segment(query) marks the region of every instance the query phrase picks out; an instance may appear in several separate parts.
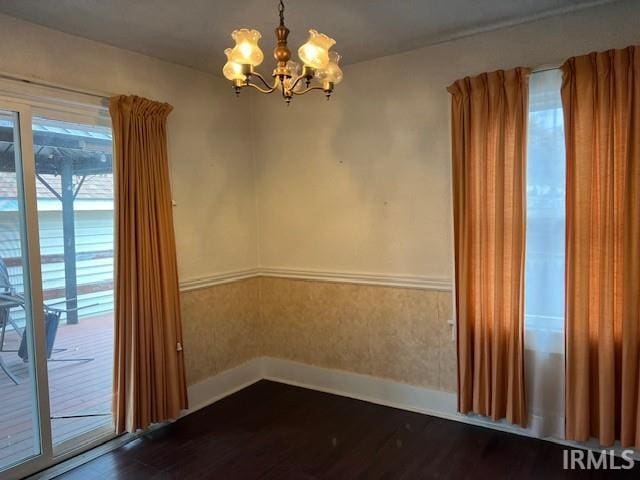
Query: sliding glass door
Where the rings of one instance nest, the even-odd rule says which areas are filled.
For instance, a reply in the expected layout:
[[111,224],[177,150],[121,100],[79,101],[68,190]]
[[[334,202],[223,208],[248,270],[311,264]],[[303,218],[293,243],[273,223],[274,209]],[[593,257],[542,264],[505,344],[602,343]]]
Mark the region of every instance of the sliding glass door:
[[31,233],[35,224],[34,211],[27,213],[27,199],[33,195],[33,182],[28,183],[29,161],[23,162],[30,157],[29,112],[22,107],[0,103],[0,471],[19,468],[21,464],[38,458],[51,451],[49,442],[50,430],[48,422],[48,398],[46,386],[46,376],[42,354],[43,339],[42,312],[33,306],[39,304],[39,268],[37,248],[37,240]]
[[111,129],[84,118],[82,122],[61,120],[50,115],[34,116],[32,123],[35,163],[43,294],[46,331],[52,436],[56,451],[71,449],[88,439],[114,430],[111,412],[114,340],[113,317],[113,186]]
[[114,426],[111,412],[113,363],[113,185],[111,129],[106,115],[25,104],[3,104],[0,99],[0,477],[17,478],[29,474],[114,435]]
[[34,116],[32,123],[35,165],[45,323],[46,327],[52,438],[57,452],[72,449],[87,440],[113,430],[113,421],[111,412],[114,340],[113,331],[113,207],[112,141],[110,128],[85,119],[79,121],[61,120],[52,114]]

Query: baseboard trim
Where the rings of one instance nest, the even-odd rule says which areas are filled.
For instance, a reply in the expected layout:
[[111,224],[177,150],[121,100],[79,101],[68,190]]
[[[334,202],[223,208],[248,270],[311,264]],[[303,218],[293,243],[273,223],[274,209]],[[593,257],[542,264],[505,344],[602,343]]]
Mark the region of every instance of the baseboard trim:
[[337,283],[419,289],[442,291],[452,291],[452,281],[446,278],[419,276],[409,276],[390,274],[381,274],[331,271],[323,271],[265,267],[225,272],[208,276],[188,279],[180,282],[180,290],[184,292],[200,289],[257,277],[264,277]]
[[262,379],[269,380],[391,407],[518,434],[539,438],[527,430],[507,423],[490,421],[478,416],[463,415],[457,412],[457,401],[456,394],[428,388],[401,383],[396,381],[347,371],[329,369],[272,357],[258,357],[189,387],[188,392],[190,408],[184,411],[182,416],[195,412]]
[[193,413],[214,403],[219,400],[251,385],[264,378],[263,366],[264,362],[262,356],[248,361],[240,365],[220,373],[188,387],[188,398],[190,407],[182,413],[181,417]]
[[397,382],[392,380],[344,371],[329,369],[271,357],[263,357],[263,366],[265,374],[265,379],[347,397],[387,406],[415,412],[454,419],[456,415],[456,394]]
[[[595,442],[581,443],[568,441],[553,437],[542,437],[532,430],[513,425],[504,421],[495,421],[476,415],[464,415],[457,412],[457,395],[453,393],[403,383],[388,379],[350,372],[319,367],[288,360],[269,357],[259,357],[189,387],[189,403],[194,406],[184,413],[186,415],[205,407],[258,381],[264,379],[386,406],[477,426],[552,442],[569,447],[598,451],[604,450]],[[615,447],[605,449],[619,455],[623,450],[619,445]],[[637,453],[634,458],[640,459]]]
[[360,400],[376,404],[441,418],[536,438],[541,438],[526,429],[504,422],[495,422],[476,415],[464,415],[457,412],[457,395],[454,393],[402,383],[393,380],[345,371],[328,369],[271,357],[263,357],[263,369],[265,373],[265,379]]

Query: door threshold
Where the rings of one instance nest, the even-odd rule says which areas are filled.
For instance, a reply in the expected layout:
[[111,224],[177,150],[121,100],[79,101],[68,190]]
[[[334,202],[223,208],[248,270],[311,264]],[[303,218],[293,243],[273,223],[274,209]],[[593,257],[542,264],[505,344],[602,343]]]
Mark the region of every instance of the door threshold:
[[75,453],[69,458],[63,459],[58,463],[28,477],[24,480],[49,480],[68,472],[89,462],[105,454],[117,449],[138,438],[148,433],[167,425],[164,423],[161,423],[135,433],[128,433],[120,435],[105,442],[94,446],[88,445],[86,450],[79,453]]

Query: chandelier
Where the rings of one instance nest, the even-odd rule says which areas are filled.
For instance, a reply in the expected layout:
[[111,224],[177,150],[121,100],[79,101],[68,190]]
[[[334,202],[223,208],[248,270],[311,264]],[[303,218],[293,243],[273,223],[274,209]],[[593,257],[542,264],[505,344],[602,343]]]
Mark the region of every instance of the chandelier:
[[223,75],[232,82],[237,97],[243,88],[251,87],[266,95],[279,90],[288,105],[295,95],[302,95],[315,90],[322,90],[328,100],[337,84],[343,79],[343,73],[339,66],[340,54],[329,49],[335,44],[335,40],[315,30],[309,30],[309,40],[298,49],[298,54],[303,66],[291,59],[291,53],[287,46],[287,38],[290,32],[284,23],[284,3],[280,0],[278,9],[280,21],[279,25],[275,30],[277,45],[274,51],[276,66],[272,73],[273,85],[254,69],[263,62],[264,56],[258,44],[261,35],[257,30],[244,28],[233,31],[231,37],[235,42],[235,46],[224,51],[227,57],[227,61],[223,68]]

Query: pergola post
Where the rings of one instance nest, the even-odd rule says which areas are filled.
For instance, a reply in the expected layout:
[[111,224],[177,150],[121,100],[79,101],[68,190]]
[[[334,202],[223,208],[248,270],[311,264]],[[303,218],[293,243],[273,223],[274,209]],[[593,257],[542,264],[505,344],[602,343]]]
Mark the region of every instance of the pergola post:
[[66,315],[66,320],[67,324],[78,324],[77,303],[77,282],[76,259],[75,235],[74,201],[75,195],[73,181],[73,160],[69,157],[63,157],[61,164],[61,193],[63,233],[65,276],[65,285],[66,309],[69,310]]
[[[84,290],[78,288],[74,202],[87,176],[113,174],[112,142],[111,137],[107,132],[87,131],[80,126],[68,129],[57,126],[57,121],[50,125],[48,121],[43,121],[43,125],[34,124],[33,128],[35,163],[35,173],[38,180],[53,196],[61,202],[62,212],[63,253],[65,277],[65,310],[71,310],[66,315],[66,322],[70,324],[79,324],[77,293]],[[13,135],[13,126],[0,124],[0,173],[5,172],[15,173],[15,161]],[[59,177],[61,186],[60,190],[49,182]],[[56,299],[61,296],[57,288],[52,288],[56,293]],[[56,263],[59,262],[56,251]],[[79,179],[74,186],[74,179]],[[91,193],[86,196],[91,199]]]

